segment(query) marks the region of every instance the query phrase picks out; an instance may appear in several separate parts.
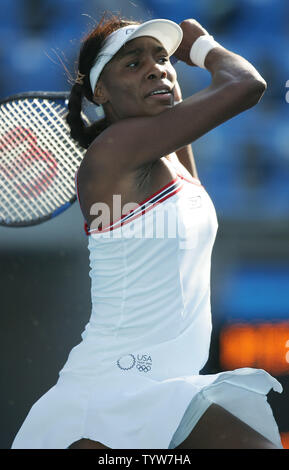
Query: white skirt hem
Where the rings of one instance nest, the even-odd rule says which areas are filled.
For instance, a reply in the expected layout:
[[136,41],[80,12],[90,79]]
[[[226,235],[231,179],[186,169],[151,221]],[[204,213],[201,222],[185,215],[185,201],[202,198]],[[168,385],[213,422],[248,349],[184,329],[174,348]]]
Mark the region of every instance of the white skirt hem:
[[271,389],[281,393],[283,388],[280,383],[266,372],[260,369],[243,368],[211,375],[196,375],[179,377],[160,381],[148,380],[144,377],[131,376],[133,380],[128,382],[127,376],[118,373],[111,382],[105,381],[98,383],[97,379],[86,382],[73,374],[63,374],[54,386],[34,404],[14,440],[11,449],[66,449],[74,442],[82,438],[97,441],[112,449],[166,449],[175,447],[185,439],[207,408],[210,403],[218,404],[260,433],[278,447],[282,448],[278,427],[266,397]]

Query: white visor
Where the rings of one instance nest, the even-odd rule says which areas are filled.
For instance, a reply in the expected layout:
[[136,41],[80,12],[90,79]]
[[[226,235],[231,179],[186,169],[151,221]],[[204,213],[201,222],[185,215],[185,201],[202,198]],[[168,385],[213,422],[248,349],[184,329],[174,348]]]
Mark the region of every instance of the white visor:
[[97,57],[95,63],[91,69],[90,74],[90,82],[93,93],[101,72],[105,66],[120,49],[127,42],[138,37],[149,36],[158,40],[166,50],[170,57],[177,49],[182,41],[183,31],[177,23],[166,19],[154,19],[141,24],[142,25],[130,25],[119,29],[108,36],[105,41],[103,47]]

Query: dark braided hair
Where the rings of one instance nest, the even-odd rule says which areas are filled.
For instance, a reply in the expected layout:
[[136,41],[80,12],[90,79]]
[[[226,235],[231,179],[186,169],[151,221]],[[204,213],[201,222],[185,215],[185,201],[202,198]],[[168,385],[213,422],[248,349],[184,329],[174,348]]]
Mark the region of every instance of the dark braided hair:
[[68,107],[69,111],[66,119],[71,131],[71,137],[77,141],[83,148],[88,148],[92,142],[108,125],[106,118],[87,126],[81,116],[83,96],[93,104],[93,92],[91,88],[89,76],[92,67],[98,54],[101,49],[106,37],[119,28],[133,24],[139,24],[139,22],[129,20],[113,15],[104,14],[97,26],[83,39],[78,60],[78,73],[81,74],[81,80],[78,80],[72,87],[70,94]]

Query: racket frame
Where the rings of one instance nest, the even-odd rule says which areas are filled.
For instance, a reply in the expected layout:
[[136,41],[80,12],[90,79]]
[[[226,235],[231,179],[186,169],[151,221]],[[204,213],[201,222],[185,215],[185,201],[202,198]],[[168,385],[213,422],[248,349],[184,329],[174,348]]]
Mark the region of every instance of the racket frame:
[[[0,106],[6,104],[10,102],[36,98],[51,100],[64,100],[66,105],[68,104],[68,100],[71,92],[65,91],[54,92],[48,91],[31,91],[29,92],[24,92],[11,95],[5,98],[0,100]],[[11,227],[17,227],[15,228],[24,227],[35,226],[52,219],[66,210],[76,201],[77,198],[76,191],[75,194],[65,203],[56,209],[52,213],[43,216],[37,219],[24,222],[23,221],[17,222],[10,222],[8,223],[0,219],[0,226]]]

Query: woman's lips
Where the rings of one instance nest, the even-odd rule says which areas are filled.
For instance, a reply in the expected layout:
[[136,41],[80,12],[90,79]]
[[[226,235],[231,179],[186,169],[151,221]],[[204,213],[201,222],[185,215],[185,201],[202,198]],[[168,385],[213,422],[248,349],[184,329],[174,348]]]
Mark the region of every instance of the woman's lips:
[[147,99],[149,98],[157,101],[172,101],[172,93],[170,92],[167,93],[157,94],[150,95],[145,98]]

